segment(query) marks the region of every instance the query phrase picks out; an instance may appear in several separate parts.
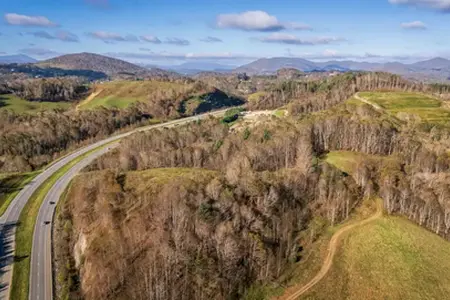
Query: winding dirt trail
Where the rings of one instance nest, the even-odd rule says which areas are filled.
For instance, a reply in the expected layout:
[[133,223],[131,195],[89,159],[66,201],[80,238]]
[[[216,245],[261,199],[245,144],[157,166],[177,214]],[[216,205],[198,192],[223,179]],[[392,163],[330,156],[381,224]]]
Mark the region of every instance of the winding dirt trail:
[[381,217],[382,215],[382,209],[381,204],[377,204],[377,212],[370,217],[359,222],[357,222],[341,228],[333,235],[329,243],[328,247],[328,251],[327,255],[319,272],[307,284],[300,286],[295,286],[287,290],[285,294],[277,299],[282,300],[294,300],[301,296],[315,285],[321,280],[322,280],[331,268],[332,267],[333,259],[336,253],[340,237],[345,233],[353,228],[358,227],[371,222]]
[[104,90],[102,89],[99,90],[90,94],[86,99],[82,101],[76,106],[76,110],[78,110],[84,105],[85,105],[90,102],[96,97]]
[[356,99],[367,104],[372,106],[375,110],[379,111],[383,111],[383,108],[377,104],[374,103],[360,96],[359,93],[356,93],[354,96]]

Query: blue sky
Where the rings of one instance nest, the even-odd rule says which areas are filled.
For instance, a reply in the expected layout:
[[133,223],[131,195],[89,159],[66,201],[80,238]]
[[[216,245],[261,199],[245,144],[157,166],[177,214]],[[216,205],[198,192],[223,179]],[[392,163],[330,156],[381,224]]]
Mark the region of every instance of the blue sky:
[[316,60],[348,59],[372,61],[401,61],[410,62],[438,56],[450,58],[450,0],[268,0],[59,0],[26,0],[14,1],[0,0],[0,55],[23,53],[38,59],[42,59],[66,53],[91,52],[113,56],[135,62],[164,65],[178,64],[188,61],[201,61],[237,65],[262,57],[290,56]]

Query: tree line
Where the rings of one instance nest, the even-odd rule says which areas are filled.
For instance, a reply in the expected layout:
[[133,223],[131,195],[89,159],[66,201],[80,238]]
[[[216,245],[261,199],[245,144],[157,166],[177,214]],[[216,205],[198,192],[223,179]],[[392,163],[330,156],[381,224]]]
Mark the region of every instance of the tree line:
[[35,78],[17,79],[3,82],[3,86],[2,91],[13,93],[19,97],[31,101],[48,101],[52,102],[67,101],[76,101],[87,95],[88,88],[85,83],[85,81],[78,77],[58,77],[56,78]]

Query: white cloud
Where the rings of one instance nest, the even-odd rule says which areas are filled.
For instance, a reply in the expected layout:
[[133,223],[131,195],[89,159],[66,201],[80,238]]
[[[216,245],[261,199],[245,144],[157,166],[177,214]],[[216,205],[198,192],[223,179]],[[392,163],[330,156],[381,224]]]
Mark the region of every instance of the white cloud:
[[420,21],[414,21],[412,22],[406,22],[401,24],[401,27],[404,29],[410,29],[423,30],[427,29],[427,25]]
[[151,43],[156,44],[160,44],[162,43],[160,39],[158,37],[150,35],[144,35],[140,37],[141,39],[141,40]]
[[123,35],[116,33],[101,31],[97,31],[93,32],[90,32],[86,34],[92,38],[101,40],[107,43],[116,42],[137,42],[138,40],[137,36],[131,35]]
[[53,27],[58,26],[57,24],[51,21],[47,18],[43,16],[33,16],[21,15],[14,13],[9,13],[4,16],[6,22],[10,25],[30,26],[47,27]]
[[180,46],[186,46],[190,45],[190,42],[188,40],[180,38],[167,38],[165,41],[166,44],[170,44]]
[[342,42],[346,39],[335,37],[322,37],[306,38],[302,38],[289,34],[275,33],[266,37],[258,38],[259,41],[266,43],[273,43],[293,45],[308,46],[319,45],[323,45]]
[[51,34],[45,31],[39,31],[28,33],[36,37],[45,39],[54,40],[58,40],[66,42],[79,42],[79,40],[78,36],[70,32],[60,30],[62,31],[58,31],[54,34]]
[[450,13],[450,0],[389,0],[390,4],[406,5],[410,6],[423,7],[429,8],[437,10],[444,12]]
[[59,40],[67,42],[79,42],[79,40],[78,36],[70,32],[61,30],[56,32],[55,37]]
[[223,42],[223,40],[219,38],[211,36],[209,36],[207,37],[199,40],[206,43],[218,43]]
[[222,14],[217,17],[217,26],[220,28],[227,28],[238,29],[248,31],[279,31],[285,29],[285,26],[279,22],[277,18],[268,14],[267,12],[261,11],[249,11],[238,14]]
[[312,27],[306,24],[295,22],[282,22],[277,19],[277,17],[270,15],[264,11],[247,11],[242,13],[236,14],[222,14],[217,17],[216,24],[217,28],[228,28],[249,31],[274,32],[285,30],[312,30]]

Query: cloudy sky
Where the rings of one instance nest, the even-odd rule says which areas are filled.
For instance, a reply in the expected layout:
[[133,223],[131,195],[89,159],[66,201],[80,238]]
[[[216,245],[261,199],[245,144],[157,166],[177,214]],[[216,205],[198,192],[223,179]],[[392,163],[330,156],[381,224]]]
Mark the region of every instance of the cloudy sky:
[[1,55],[22,53],[38,59],[43,59],[62,54],[78,52],[91,52],[113,56],[135,62],[164,65],[177,64],[189,61],[216,62],[224,64],[237,65],[262,57],[292,56],[314,60],[337,59],[348,59],[372,61],[414,61],[439,56],[450,58],[450,0],[220,0],[29,0],[11,1],[1,0],[0,11],[0,51]]

